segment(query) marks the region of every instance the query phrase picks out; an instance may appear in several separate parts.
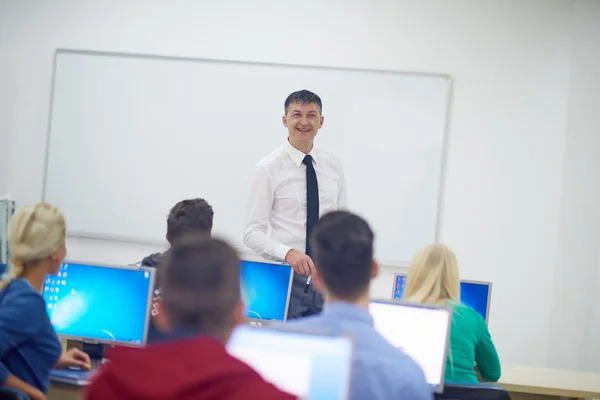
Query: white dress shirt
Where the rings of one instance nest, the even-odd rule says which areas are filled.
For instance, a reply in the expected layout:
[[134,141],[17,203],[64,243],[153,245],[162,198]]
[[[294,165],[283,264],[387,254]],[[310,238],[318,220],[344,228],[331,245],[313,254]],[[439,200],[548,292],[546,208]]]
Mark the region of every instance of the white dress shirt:
[[[306,178],[306,166],[302,162],[306,155],[287,142],[284,146],[276,150],[261,160],[255,168],[247,210],[247,217],[244,235],[244,244],[256,253],[267,259],[283,260],[291,248],[305,253],[306,248],[307,189]],[[347,199],[346,186],[341,163],[338,157],[333,153],[313,147],[311,153],[317,177],[319,192],[319,208],[320,216],[331,211],[347,208]]]

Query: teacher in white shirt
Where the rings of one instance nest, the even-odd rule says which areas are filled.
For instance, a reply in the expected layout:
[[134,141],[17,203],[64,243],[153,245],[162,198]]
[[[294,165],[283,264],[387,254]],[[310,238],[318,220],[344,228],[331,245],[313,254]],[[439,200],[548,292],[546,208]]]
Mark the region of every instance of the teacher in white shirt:
[[307,238],[321,215],[347,206],[346,186],[340,159],[332,153],[315,147],[314,140],[324,121],[322,114],[322,103],[319,96],[307,90],[300,90],[289,95],[284,104],[285,115],[281,118],[288,131],[288,140],[284,145],[262,159],[255,168],[248,205],[244,239],[245,245],[266,259],[286,261],[295,271],[288,314],[288,318],[297,318],[319,313],[322,309],[323,299],[310,284],[310,276],[314,268],[309,244]]

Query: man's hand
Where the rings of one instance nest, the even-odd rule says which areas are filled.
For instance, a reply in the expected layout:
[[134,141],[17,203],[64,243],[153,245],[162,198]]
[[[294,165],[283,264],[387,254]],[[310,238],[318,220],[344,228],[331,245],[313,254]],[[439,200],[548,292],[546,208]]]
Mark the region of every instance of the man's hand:
[[32,400],[46,400],[45,394],[36,388],[11,374],[4,383],[4,386],[13,388],[18,390],[24,393]]
[[29,398],[32,400],[45,400],[47,399],[45,394],[42,392],[36,389],[31,392],[32,393],[27,393]]
[[57,368],[62,368],[77,367],[88,370],[91,368],[91,361],[89,355],[82,351],[76,348],[73,348],[62,354],[56,367]]
[[297,273],[305,275],[311,275],[315,269],[315,266],[311,258],[307,255],[296,250],[292,249],[286,254],[285,260],[293,269]]

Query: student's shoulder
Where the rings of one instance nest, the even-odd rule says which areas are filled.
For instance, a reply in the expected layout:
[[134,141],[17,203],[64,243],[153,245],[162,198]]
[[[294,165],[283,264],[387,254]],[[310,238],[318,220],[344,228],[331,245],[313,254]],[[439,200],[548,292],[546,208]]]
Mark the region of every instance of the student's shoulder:
[[2,299],[3,306],[14,305],[28,307],[35,307],[44,306],[44,301],[40,294],[31,287],[32,286],[22,279],[16,279],[8,284],[8,286],[3,290]]
[[331,333],[333,324],[321,315],[315,315],[291,320],[274,326],[282,329],[286,329],[299,330],[316,333]]
[[160,261],[163,256],[163,253],[157,252],[159,253],[154,253],[149,255],[149,256],[143,258],[141,262],[141,266],[144,267],[157,267]]
[[3,291],[1,300],[3,312],[0,314],[5,322],[12,323],[22,319],[25,315],[29,320],[38,320],[42,315],[46,313],[45,308],[45,302],[39,293],[34,290],[29,284],[20,279],[11,282]]
[[477,311],[471,307],[465,304],[456,302],[458,303],[452,303],[454,318],[459,318],[463,320],[467,321],[471,323],[481,324],[481,323],[485,324],[485,321]]

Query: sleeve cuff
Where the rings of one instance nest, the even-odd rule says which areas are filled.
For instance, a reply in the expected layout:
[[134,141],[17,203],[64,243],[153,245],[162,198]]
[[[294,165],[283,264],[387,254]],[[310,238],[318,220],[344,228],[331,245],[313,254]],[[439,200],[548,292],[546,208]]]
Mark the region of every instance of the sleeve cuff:
[[292,247],[282,244],[277,244],[273,249],[273,255],[278,258],[284,261],[287,254],[292,248]]

